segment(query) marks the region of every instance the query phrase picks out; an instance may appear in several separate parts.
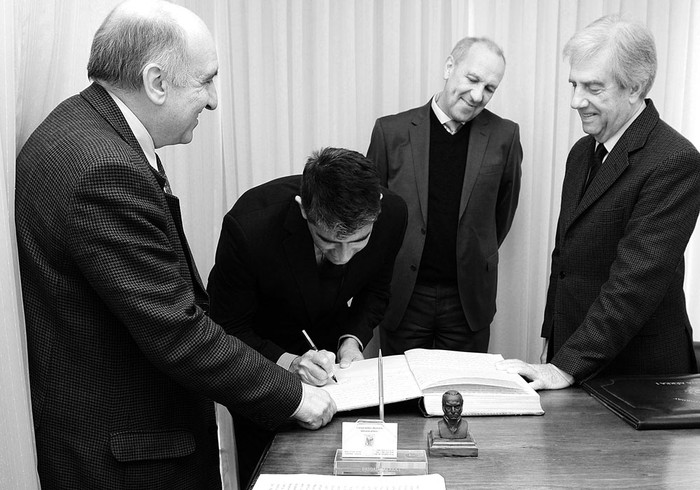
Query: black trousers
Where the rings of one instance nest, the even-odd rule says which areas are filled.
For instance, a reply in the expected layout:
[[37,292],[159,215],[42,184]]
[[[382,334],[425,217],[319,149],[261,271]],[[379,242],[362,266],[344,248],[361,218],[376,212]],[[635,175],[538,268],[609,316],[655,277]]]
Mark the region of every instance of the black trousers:
[[456,284],[426,284],[416,283],[414,290],[401,322],[395,331],[380,330],[380,341],[384,355],[401,354],[412,348],[440,349],[473,352],[487,352],[490,336],[490,328],[485,328],[475,332],[471,330],[465,317]]

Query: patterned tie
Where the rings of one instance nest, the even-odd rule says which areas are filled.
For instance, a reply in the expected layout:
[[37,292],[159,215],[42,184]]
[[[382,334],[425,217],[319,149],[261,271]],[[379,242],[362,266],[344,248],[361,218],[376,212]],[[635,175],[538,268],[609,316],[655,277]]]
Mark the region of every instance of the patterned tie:
[[172,194],[171,187],[170,187],[168,179],[161,161],[158,155],[156,155],[157,164],[158,172],[160,175],[164,180],[163,190],[168,194]]
[[602,164],[603,159],[607,153],[607,150],[603,144],[598,144],[596,149],[590,162],[589,169],[589,174],[584,188],[584,192],[592,181],[599,170]]
[[447,128],[449,132],[453,135],[462,127],[462,123],[459,122],[455,120],[449,120],[444,124]]

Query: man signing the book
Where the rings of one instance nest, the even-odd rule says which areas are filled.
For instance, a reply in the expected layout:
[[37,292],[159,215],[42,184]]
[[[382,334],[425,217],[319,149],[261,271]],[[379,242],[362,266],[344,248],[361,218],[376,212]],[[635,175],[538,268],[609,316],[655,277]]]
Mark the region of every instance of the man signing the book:
[[[394,260],[403,238],[407,219],[406,205],[400,197],[381,187],[374,165],[360,153],[340,148],[325,148],[309,156],[302,175],[279,178],[244,193],[225,217],[208,286],[211,303],[211,316],[231,335],[238,337],[270,360],[299,376],[305,383],[319,385],[331,382],[336,353],[341,368],[363,358],[363,350],[372,337],[374,328],[382,319],[388,300]],[[234,415],[241,485],[245,486],[273,432],[265,431]]]

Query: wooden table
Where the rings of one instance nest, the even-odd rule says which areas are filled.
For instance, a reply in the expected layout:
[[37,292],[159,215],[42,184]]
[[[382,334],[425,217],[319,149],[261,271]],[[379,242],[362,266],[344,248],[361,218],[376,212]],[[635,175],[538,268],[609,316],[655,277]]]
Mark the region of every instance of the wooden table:
[[[700,489],[700,429],[636,431],[578,387],[564,390],[539,392],[545,416],[468,417],[469,428],[479,447],[478,458],[449,458],[429,457],[429,472],[442,474],[448,489],[475,488],[645,488]],[[277,435],[258,469],[260,473],[297,473],[332,474],[335,451],[341,447],[341,422],[378,417],[374,410],[339,413],[329,425],[315,432],[292,427]],[[410,403],[387,405],[385,421],[399,423],[399,449],[426,449],[426,433],[437,428],[438,418],[422,418],[414,400]]]

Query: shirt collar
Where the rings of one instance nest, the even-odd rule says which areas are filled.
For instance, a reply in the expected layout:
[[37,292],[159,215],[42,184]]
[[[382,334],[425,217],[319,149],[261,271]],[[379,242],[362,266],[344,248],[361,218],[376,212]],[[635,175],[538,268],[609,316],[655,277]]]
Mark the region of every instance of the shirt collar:
[[602,160],[605,160],[617,143],[618,143],[622,136],[632,123],[636,120],[646,107],[646,102],[643,102],[635,113],[616,133],[612,135],[609,139],[602,143],[605,147],[607,151],[606,157]]
[[149,132],[138,118],[119,97],[109,90],[105,88],[115,102],[122,113],[129,127],[133,133],[149,163],[154,169],[158,170],[157,165],[155,149],[153,140]]
[[[431,107],[436,116],[438,120],[445,128],[449,132],[451,132],[447,123],[453,119],[444,113],[437,103],[437,101],[441,93],[442,92],[437,92],[433,97],[431,101]],[[460,127],[465,123],[459,123]]]

